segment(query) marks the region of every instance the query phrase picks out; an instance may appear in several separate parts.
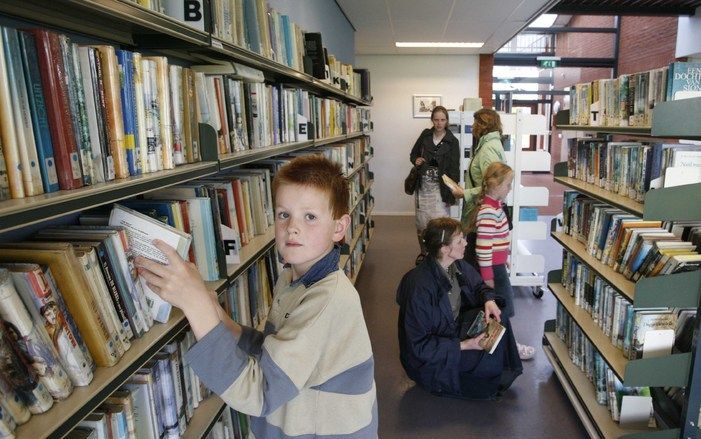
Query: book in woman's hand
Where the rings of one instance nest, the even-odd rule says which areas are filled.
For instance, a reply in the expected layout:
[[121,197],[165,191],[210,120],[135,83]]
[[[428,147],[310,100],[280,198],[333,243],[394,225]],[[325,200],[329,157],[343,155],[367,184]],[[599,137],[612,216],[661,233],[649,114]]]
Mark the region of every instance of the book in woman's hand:
[[462,191],[463,189],[460,185],[445,174],[441,175],[444,184],[453,191]]
[[490,354],[494,352],[496,348],[506,331],[506,328],[497,321],[497,320],[490,318],[487,323],[485,331],[484,330],[485,335],[483,339],[479,343],[482,348]]

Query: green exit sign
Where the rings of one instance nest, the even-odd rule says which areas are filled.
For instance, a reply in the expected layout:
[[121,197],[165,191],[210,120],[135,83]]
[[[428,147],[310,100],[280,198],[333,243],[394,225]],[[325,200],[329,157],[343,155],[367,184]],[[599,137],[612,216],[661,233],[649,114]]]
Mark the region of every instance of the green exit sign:
[[540,56],[536,58],[536,59],[540,68],[554,68],[558,66],[561,59],[560,57],[550,56]]

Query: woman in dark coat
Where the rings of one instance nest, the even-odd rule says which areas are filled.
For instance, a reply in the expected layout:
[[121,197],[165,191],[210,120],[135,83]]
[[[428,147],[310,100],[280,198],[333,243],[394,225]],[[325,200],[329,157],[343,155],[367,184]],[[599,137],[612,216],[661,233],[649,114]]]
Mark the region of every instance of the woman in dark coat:
[[417,259],[417,263],[421,261],[427,252],[421,240],[421,235],[430,219],[450,216],[449,207],[457,202],[450,188],[444,184],[441,177],[445,174],[455,181],[460,181],[459,169],[460,163],[459,141],[447,128],[449,123],[447,110],[441,106],[436,106],[431,113],[432,128],[423,130],[412,148],[410,155],[410,162],[418,168],[420,176],[418,187],[415,192],[416,222],[417,233],[421,249],[421,253]]
[[[522,370],[508,318],[502,318],[497,302],[504,304],[502,299],[484,283],[476,270],[462,259],[466,244],[459,221],[449,218],[437,218],[429,222],[424,233],[424,239],[429,253],[422,263],[410,271],[403,277],[397,292],[397,302],[400,307],[398,326],[401,362],[409,378],[430,392],[441,395],[472,399],[494,399],[507,389]],[[482,350],[479,342],[483,336],[463,340],[459,338],[462,315],[475,315],[468,310],[483,309],[486,315],[501,321],[507,332],[491,355]]]

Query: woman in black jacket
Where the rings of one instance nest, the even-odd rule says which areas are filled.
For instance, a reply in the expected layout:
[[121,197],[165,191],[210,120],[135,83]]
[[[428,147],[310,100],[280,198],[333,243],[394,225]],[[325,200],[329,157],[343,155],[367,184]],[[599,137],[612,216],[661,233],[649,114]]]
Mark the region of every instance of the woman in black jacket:
[[433,128],[424,130],[415,142],[410,154],[410,162],[419,169],[420,178],[417,190],[415,191],[416,225],[421,251],[417,261],[417,265],[427,253],[426,249],[421,239],[422,233],[429,221],[434,218],[449,216],[449,207],[457,202],[450,188],[444,184],[441,177],[445,174],[455,181],[460,181],[459,172],[460,153],[458,140],[447,128],[449,122],[447,110],[443,106],[438,106],[433,109],[431,116]]
[[[398,288],[396,301],[400,305],[398,328],[401,362],[409,378],[430,392],[441,395],[473,399],[494,399],[509,387],[515,378],[523,372],[508,318],[502,316],[497,302],[503,303],[503,299],[484,283],[476,270],[462,259],[466,244],[459,221],[449,218],[439,218],[430,221],[423,235],[429,253],[422,263],[404,276]],[[460,340],[461,317],[477,314],[469,311],[483,309],[485,314],[501,322],[507,331],[492,354],[486,353],[479,344],[482,336]]]

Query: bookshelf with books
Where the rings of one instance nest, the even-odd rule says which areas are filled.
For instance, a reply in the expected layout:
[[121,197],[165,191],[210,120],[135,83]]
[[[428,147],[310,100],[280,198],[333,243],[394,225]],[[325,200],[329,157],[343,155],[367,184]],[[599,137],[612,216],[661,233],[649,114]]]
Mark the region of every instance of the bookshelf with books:
[[[659,355],[647,355],[645,346],[629,345],[640,342],[637,319],[639,314],[680,315],[684,310],[697,315],[701,298],[701,270],[669,270],[659,275],[651,270],[643,271],[645,261],[638,262],[637,268],[630,271],[632,260],[624,251],[634,254],[637,249],[632,237],[627,249],[622,246],[616,259],[607,255],[609,243],[598,224],[612,215],[630,219],[632,225],[647,221],[650,232],[640,231],[631,233],[639,242],[672,236],[665,231],[657,232],[655,220],[678,223],[680,228],[701,221],[701,208],[691,200],[698,199],[701,183],[655,188],[641,193],[640,187],[631,191],[614,190],[603,182],[609,176],[603,173],[588,182],[580,175],[573,176],[571,159],[568,177],[568,162],[555,164],[554,180],[574,190],[568,205],[566,193],[563,231],[553,219],[550,235],[565,249],[564,268],[548,274],[548,286],[558,303],[558,319],[546,322],[543,343],[544,350],[567,394],[591,437],[693,437],[699,431],[695,424],[699,411],[698,383],[701,377],[698,346],[692,344],[688,352],[664,348]],[[625,427],[612,419],[612,413],[622,407],[600,406],[603,400],[596,384],[600,372],[589,369],[595,363],[587,363],[588,353],[579,350],[580,343],[593,345],[594,360],[603,362],[602,370],[609,369],[618,384],[627,388],[651,389],[657,427]],[[701,97],[676,101],[659,102],[651,112],[652,128],[631,127],[623,133],[616,127],[557,124],[559,129],[671,139],[697,139],[701,137],[698,127],[688,128],[689,121],[701,117]],[[687,388],[683,407],[679,409],[680,423],[667,422],[664,410],[664,392],[653,391],[657,389]],[[650,252],[649,269],[653,266],[654,253]],[[614,386],[611,398],[616,398],[618,387]],[[577,216],[577,225],[568,221]],[[701,150],[698,145],[688,150]]]
[[[207,63],[238,63],[246,67],[260,70],[264,87],[280,96],[309,96],[310,111],[306,127],[289,128],[288,133],[270,131],[265,134],[270,140],[254,147],[221,149],[221,126],[218,131],[210,121],[198,118],[200,123],[188,129],[197,129],[200,145],[200,161],[184,163],[167,169],[35,196],[0,201],[0,244],[29,237],[37,228],[57,224],[64,225],[86,211],[123,200],[129,205],[137,195],[148,197],[165,189],[213,181],[222,176],[249,171],[257,162],[290,154],[311,153],[337,144],[358,141],[366,145],[361,159],[347,166],[347,175],[356,193],[351,204],[360,225],[355,228],[349,255],[344,255],[343,268],[355,257],[352,275],[354,282],[371,235],[372,175],[368,167],[371,150],[368,134],[371,128],[369,109],[360,109],[371,102],[361,97],[357,77],[344,76],[350,87],[317,78],[282,62],[220,38],[207,24],[199,29],[160,12],[152,11],[134,2],[117,0],[60,0],[55,2],[11,0],[0,4],[0,24],[13,28],[50,27],[59,35],[68,34],[77,41],[108,42],[124,49],[160,54],[168,57],[153,61],[171,63],[172,71],[182,72],[178,65],[199,65]],[[96,367],[92,381],[88,386],[77,387],[67,399],[55,402],[53,407],[42,414],[35,415],[14,430],[18,437],[63,437],[128,381],[132,375],[154,361],[166,347],[182,337],[188,327],[181,311],[175,309],[165,323],[155,325],[140,337],[131,340],[131,345],[113,367]],[[228,263],[217,280],[206,283],[225,302],[231,289],[267,260],[273,261],[274,227],[267,227],[239,248],[238,263]],[[182,434],[186,437],[204,437],[218,423],[217,419],[228,412],[218,397],[211,395],[202,401]],[[253,317],[262,325],[266,315],[264,311]],[[297,141],[289,139],[305,133],[306,128],[309,134]],[[296,113],[290,118],[298,122]]]

